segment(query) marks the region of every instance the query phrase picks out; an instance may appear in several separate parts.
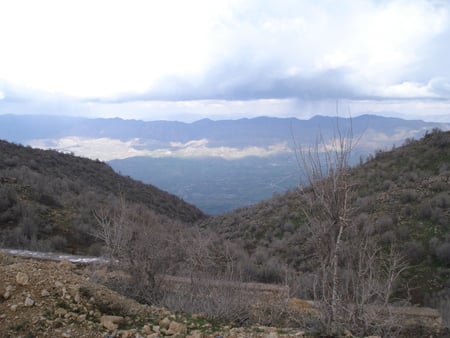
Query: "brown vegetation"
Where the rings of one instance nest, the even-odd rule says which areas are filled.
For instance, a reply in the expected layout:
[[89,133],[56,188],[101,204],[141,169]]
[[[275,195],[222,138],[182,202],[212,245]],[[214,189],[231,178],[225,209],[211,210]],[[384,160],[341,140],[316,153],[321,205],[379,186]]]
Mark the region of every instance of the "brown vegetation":
[[94,238],[89,234],[96,223],[93,211],[113,203],[115,196],[123,195],[128,201],[141,204],[153,211],[181,221],[190,222],[205,217],[199,210],[176,197],[149,185],[146,185],[115,173],[109,166],[104,163],[54,151],[34,149],[0,141],[0,246],[4,247],[27,248],[35,250],[81,252],[95,254],[99,253],[98,245],[94,243]]

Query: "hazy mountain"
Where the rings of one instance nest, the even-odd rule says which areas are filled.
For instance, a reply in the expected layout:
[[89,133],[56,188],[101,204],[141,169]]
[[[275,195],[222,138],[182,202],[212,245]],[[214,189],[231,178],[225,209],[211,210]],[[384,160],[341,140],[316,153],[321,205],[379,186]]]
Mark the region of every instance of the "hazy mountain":
[[346,133],[351,129],[354,137],[358,142],[354,154],[354,162],[379,149],[390,149],[394,144],[401,145],[407,138],[419,138],[428,130],[435,128],[450,129],[450,124],[435,123],[367,115],[358,116],[353,119],[319,116],[306,120],[263,117],[247,119],[216,121],[205,119],[191,123],[168,121],[143,121],[115,119],[93,119],[69,117],[0,115],[0,138],[45,149],[50,148],[86,157],[108,161],[114,169],[124,174],[157,186],[181,197],[208,213],[215,214],[227,211],[271,197],[274,192],[282,192],[298,184],[300,177],[294,150],[300,145],[311,144],[321,134],[326,140],[339,130]]
[[[257,146],[266,147],[278,143],[309,142],[317,136],[318,132],[328,135],[336,129],[337,117],[316,116],[308,120],[301,120],[294,118],[280,118],[262,117],[246,119],[214,121],[207,119],[200,120],[192,123],[185,123],[173,121],[144,121],[115,119],[95,119],[54,116],[22,115],[0,115],[0,137],[11,142],[28,143],[40,139],[55,140],[70,136],[95,139],[104,137],[124,141],[135,139],[145,140],[142,148],[155,149],[162,145],[169,145],[174,142],[186,143],[190,141],[206,139],[210,147],[224,146],[241,148],[251,146]],[[339,125],[346,131],[351,123],[355,136],[364,135],[368,138],[373,138],[372,133],[383,134],[388,137],[394,136],[392,142],[398,141],[403,137],[412,137],[417,136],[425,130],[434,128],[449,129],[450,124],[426,122],[418,120],[407,120],[369,115],[362,115],[351,119],[345,118],[339,118]]]

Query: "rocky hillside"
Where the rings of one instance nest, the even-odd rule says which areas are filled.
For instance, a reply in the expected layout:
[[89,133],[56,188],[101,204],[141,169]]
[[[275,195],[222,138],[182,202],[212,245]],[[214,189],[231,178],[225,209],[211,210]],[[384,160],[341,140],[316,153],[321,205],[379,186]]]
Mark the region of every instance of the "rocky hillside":
[[258,326],[238,327],[215,321],[208,320],[201,314],[186,315],[171,313],[167,309],[143,305],[122,296],[97,282],[103,278],[114,278],[114,274],[108,274],[106,268],[98,266],[92,267],[86,265],[74,264],[68,261],[55,262],[16,257],[0,252],[0,336],[5,338],[14,337],[57,337],[76,338],[80,337],[93,338],[101,337],[144,338],[171,337],[210,338],[222,336],[231,338],[246,337],[306,337],[304,330]]
[[54,151],[40,150],[0,141],[0,246],[38,249],[47,251],[54,250],[80,252],[86,251],[93,242],[93,238],[89,235],[95,223],[94,213],[107,205],[116,198],[122,197],[128,201],[142,205],[157,213],[179,221],[192,222],[205,217],[200,210],[177,197],[150,185],[143,184],[130,178],[119,175],[104,163]]

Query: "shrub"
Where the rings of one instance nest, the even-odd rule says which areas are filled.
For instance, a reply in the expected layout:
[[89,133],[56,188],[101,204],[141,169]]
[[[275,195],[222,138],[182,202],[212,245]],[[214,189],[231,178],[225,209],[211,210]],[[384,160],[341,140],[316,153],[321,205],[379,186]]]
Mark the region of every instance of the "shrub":
[[448,242],[446,242],[441,244],[436,248],[435,252],[437,257],[443,265],[444,264],[450,267],[450,243]]

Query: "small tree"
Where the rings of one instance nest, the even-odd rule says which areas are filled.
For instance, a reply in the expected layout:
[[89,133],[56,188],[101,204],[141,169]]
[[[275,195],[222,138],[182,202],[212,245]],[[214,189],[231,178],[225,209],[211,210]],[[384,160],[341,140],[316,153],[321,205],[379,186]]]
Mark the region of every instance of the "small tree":
[[127,202],[121,198],[107,208],[102,209],[95,213],[98,225],[94,235],[104,242],[109,256],[111,265],[127,272],[134,281],[128,290],[124,290],[131,296],[152,304],[159,296],[159,285],[156,277],[175,269],[182,253],[177,251],[181,226],[174,221],[166,217],[157,214],[145,207]]
[[297,157],[306,183],[302,189],[303,211],[307,219],[307,226],[309,234],[309,242],[305,244],[312,248],[316,268],[314,292],[315,298],[323,306],[324,322],[328,332],[335,332],[344,326],[365,329],[378,319],[369,314],[369,304],[388,304],[396,282],[405,267],[405,262],[393,248],[388,254],[380,246],[375,235],[366,228],[359,228],[353,220],[357,211],[353,206],[357,186],[351,176],[350,158],[355,143],[351,128],[345,135],[341,131],[338,123],[334,137],[327,141],[320,134],[313,146],[298,149]]

